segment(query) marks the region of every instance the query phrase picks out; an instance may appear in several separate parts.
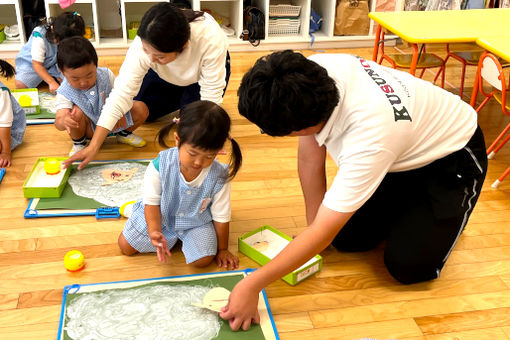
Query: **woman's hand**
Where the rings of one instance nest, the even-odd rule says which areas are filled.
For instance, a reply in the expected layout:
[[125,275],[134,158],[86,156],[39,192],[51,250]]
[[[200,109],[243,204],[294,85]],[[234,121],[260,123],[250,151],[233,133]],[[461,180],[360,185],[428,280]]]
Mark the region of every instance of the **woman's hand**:
[[230,270],[238,268],[239,262],[239,261],[238,257],[234,255],[227,249],[223,250],[219,250],[217,255],[216,256],[216,260],[218,267],[222,267],[226,268]]
[[153,245],[156,249],[157,254],[159,262],[165,263],[167,262],[166,255],[171,256],[170,250],[168,249],[168,245],[166,240],[161,232],[155,231],[149,233],[150,238]]
[[225,320],[229,320],[229,324],[232,330],[236,331],[240,328],[247,331],[250,327],[251,323],[260,323],[260,318],[257,307],[258,305],[259,292],[255,289],[251,288],[249,284],[249,276],[238,283],[231,292],[228,303],[222,310],[219,315]]
[[64,169],[71,165],[73,162],[81,160],[82,161],[78,166],[78,170],[80,170],[84,168],[88,163],[94,159],[96,154],[98,152],[89,145],[83,149],[77,152],[70,157],[63,161],[62,162],[63,167]]

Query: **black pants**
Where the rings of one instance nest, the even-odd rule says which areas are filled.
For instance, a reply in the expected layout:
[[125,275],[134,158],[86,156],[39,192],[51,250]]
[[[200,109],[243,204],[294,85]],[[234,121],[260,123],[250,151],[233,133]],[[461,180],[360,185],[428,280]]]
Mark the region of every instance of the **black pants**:
[[[146,104],[149,110],[148,122],[153,121],[163,116],[181,108],[190,103],[195,101],[200,100],[200,87],[198,83],[191,84],[187,86],[178,86],[167,82],[159,77],[155,71],[150,68],[143,80],[139,93],[134,98],[134,100],[142,101]],[[226,71],[226,83],[223,96],[227,87],[231,73],[230,66],[230,56],[228,52],[225,65]]]
[[480,194],[487,170],[487,161],[484,138],[479,126],[474,135],[464,148],[422,168],[403,172],[388,173],[374,194],[352,217],[332,242],[333,246],[342,251],[364,251],[374,248],[386,239],[386,247],[384,257],[385,265],[393,277],[402,283],[408,284],[425,281],[437,278],[458,238],[463,230]]

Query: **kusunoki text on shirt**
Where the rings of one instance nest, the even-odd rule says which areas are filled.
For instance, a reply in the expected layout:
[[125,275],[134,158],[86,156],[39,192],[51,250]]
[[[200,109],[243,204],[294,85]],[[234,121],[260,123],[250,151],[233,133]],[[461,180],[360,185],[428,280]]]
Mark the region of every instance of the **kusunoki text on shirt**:
[[360,57],[358,57],[359,60],[364,69],[367,73],[372,79],[380,88],[385,94],[389,101],[389,102],[393,109],[395,121],[405,120],[412,121],[412,120],[406,108],[402,103],[401,99],[398,95],[394,93],[394,90],[391,85],[387,84],[387,81],[374,71],[366,60]]

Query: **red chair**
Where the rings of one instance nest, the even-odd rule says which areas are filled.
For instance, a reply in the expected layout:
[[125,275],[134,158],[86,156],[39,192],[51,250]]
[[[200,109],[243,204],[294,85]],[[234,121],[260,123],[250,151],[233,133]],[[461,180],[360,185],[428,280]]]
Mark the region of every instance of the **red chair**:
[[477,66],[481,55],[483,52],[483,50],[463,51],[450,51],[450,44],[446,44],[447,55],[444,61],[446,65],[446,63],[450,57],[462,63],[462,68],[461,81],[459,95],[462,99],[463,94],[465,78],[466,66]]
[[[444,87],[445,71],[445,61],[438,56],[432,53],[426,53],[425,49],[425,45],[423,45],[423,50],[419,57],[416,69],[422,69],[421,73],[418,77],[422,78],[426,69],[429,68],[439,68],[439,70],[435,76],[434,83],[435,83],[440,74],[441,76],[441,87],[445,88]],[[381,34],[380,46],[381,56],[378,62],[380,65],[385,60],[390,63],[393,68],[400,68],[409,69],[411,68],[412,54],[398,54],[390,55],[385,53],[384,48],[384,42],[385,34],[384,29]]]
[[[475,109],[478,113],[488,101],[493,98],[500,103],[503,113],[510,116],[510,106],[507,102],[507,99],[510,99],[510,90],[507,86],[504,71],[497,57],[492,54],[485,51],[481,56],[478,65],[477,75],[478,91],[484,98],[481,104]],[[509,123],[487,150],[488,158],[492,159],[495,155],[510,139],[510,123]],[[508,167],[496,181],[491,186],[496,189],[510,172],[510,167]],[[489,85],[493,89],[489,92],[486,92],[483,87]],[[473,97],[472,102],[474,103]]]

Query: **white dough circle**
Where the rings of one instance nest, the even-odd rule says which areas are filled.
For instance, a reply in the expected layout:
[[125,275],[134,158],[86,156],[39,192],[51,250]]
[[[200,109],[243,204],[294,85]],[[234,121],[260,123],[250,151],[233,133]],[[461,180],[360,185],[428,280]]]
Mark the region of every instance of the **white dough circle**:
[[225,288],[221,287],[215,287],[205,294],[203,298],[202,305],[206,308],[217,312],[221,312],[221,308],[227,304],[229,297],[230,291]]

